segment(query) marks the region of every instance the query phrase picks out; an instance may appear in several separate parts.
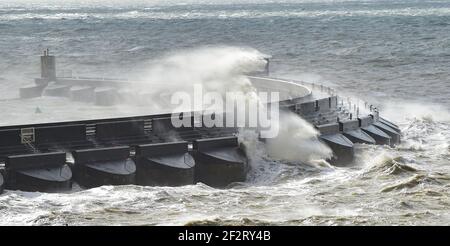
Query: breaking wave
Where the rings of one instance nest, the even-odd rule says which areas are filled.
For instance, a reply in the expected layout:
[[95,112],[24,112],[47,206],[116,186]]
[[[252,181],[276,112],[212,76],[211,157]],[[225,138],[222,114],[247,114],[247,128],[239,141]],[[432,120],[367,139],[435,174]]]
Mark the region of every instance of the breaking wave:
[[413,174],[419,172],[419,170],[407,164],[409,162],[403,157],[398,157],[392,158],[384,155],[380,158],[382,161],[375,164],[375,165],[370,167],[365,173],[365,174],[374,173],[378,175],[394,175]]
[[388,186],[382,189],[381,192],[388,192],[396,190],[407,189],[413,188],[419,185],[428,184],[438,185],[442,185],[443,184],[436,179],[432,177],[428,176],[424,174],[417,174],[412,177],[400,181],[393,185]]

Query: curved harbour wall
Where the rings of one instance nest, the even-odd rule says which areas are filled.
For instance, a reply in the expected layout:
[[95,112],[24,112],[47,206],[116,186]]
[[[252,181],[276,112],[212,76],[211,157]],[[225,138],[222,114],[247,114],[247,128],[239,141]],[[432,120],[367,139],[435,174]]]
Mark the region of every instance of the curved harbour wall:
[[[230,183],[244,181],[249,167],[248,162],[237,141],[238,128],[195,126],[193,116],[189,119],[192,123],[191,127],[173,128],[170,114],[159,114],[133,117],[11,126],[0,127],[0,158],[6,162],[5,170],[6,186],[11,189],[50,191],[71,187],[73,169],[74,180],[84,187],[94,187],[109,184],[130,184],[159,185],[170,184],[177,185],[194,183],[198,181],[214,186],[223,187]],[[262,77],[249,77],[257,90],[269,92],[280,92],[280,109],[294,112],[315,126],[320,133],[320,140],[332,149],[334,155],[329,161],[337,165],[345,165],[353,160],[353,143],[361,143],[394,144],[399,142],[400,134],[397,127],[392,123],[380,120],[377,110],[371,106],[369,115],[360,115],[359,108],[348,106],[336,96],[331,88],[314,85],[308,87],[292,81]],[[91,88],[98,83],[94,80],[72,80],[61,80],[47,89],[47,93],[52,93],[59,96],[68,96],[63,91],[69,91],[80,83]],[[110,86],[115,95],[105,96],[110,101],[120,91]],[[95,93],[96,101],[104,101],[100,93]],[[144,154],[156,148],[158,153],[151,155]],[[65,155],[73,160],[67,167]],[[185,143],[176,144],[172,142],[176,139]],[[160,174],[154,177],[155,169]]]

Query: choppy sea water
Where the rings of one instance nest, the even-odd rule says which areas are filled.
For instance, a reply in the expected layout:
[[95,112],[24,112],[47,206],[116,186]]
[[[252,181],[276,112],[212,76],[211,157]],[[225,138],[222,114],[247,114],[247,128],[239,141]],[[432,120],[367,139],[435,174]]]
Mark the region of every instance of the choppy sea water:
[[[18,97],[18,87],[29,83],[39,72],[38,55],[48,46],[57,57],[58,70],[71,70],[75,73],[109,77],[124,77],[142,72],[153,59],[162,55],[200,46],[226,46],[250,47],[272,56],[272,71],[274,76],[291,78],[330,85],[341,92],[379,105],[383,116],[397,123],[403,131],[402,143],[398,147],[356,145],[356,161],[347,168],[272,161],[259,145],[251,155],[253,168],[247,182],[224,189],[214,189],[202,184],[180,187],[106,186],[88,190],[77,189],[69,194],[52,194],[9,191],[0,196],[0,223],[10,225],[24,224],[39,225],[181,225],[188,224],[251,225],[450,225],[450,100],[450,3],[446,1],[234,1],[230,3],[215,1],[162,1],[152,4],[137,0],[125,4],[115,1],[97,0],[83,5],[76,2],[7,0],[0,3],[0,94],[1,100]],[[66,102],[59,103],[50,98],[39,101],[0,101],[0,109],[10,117],[33,121],[36,103],[48,117],[73,119],[83,112],[91,112],[90,117],[128,113],[127,111]],[[1,126],[14,119],[0,119]]]

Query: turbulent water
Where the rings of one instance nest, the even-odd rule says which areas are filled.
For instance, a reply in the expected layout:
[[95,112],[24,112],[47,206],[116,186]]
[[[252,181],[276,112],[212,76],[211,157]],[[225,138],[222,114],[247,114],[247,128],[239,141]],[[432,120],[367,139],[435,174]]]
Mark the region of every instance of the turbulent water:
[[52,194],[9,191],[0,196],[0,224],[9,225],[222,225],[450,225],[450,1],[301,1],[215,1],[211,0],[169,1],[105,1],[42,1],[8,0],[0,2],[0,108],[3,114],[0,124],[36,120],[35,107],[39,106],[46,120],[52,119],[107,116],[133,113],[130,109],[94,107],[88,104],[77,104],[49,98],[21,101],[5,99],[17,98],[19,87],[30,83],[40,70],[38,57],[43,49],[49,47],[57,57],[58,70],[101,77],[125,77],[142,73],[159,57],[198,47],[220,47],[229,46],[251,48],[272,56],[272,71],[274,76],[310,81],[332,86],[342,93],[364,99],[380,106],[382,115],[396,122],[403,131],[402,143],[398,147],[356,145],[356,160],[348,167],[332,167],[320,161],[310,165],[271,160],[260,143],[249,152],[253,168],[246,183],[232,185],[227,189],[214,189],[202,184],[180,187],[106,186],[88,190],[77,189],[69,194]]

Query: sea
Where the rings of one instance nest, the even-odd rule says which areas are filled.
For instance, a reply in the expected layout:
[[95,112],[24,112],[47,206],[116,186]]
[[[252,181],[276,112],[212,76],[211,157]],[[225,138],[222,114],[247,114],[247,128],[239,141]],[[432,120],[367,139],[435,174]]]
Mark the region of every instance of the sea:
[[[397,124],[402,129],[402,142],[396,147],[355,144],[355,161],[347,166],[336,167],[323,162],[309,163],[270,157],[262,143],[253,143],[253,151],[248,153],[252,168],[246,182],[233,184],[223,189],[213,188],[201,183],[179,187],[106,186],[90,189],[75,188],[67,193],[44,193],[6,190],[0,197],[0,225],[450,225],[450,1],[446,0],[233,0],[182,0],[178,1],[108,0],[77,1],[73,0],[1,0],[0,8],[0,125],[132,115],[154,110],[141,105],[136,109],[131,106],[103,107],[51,97],[19,100],[19,88],[33,83],[33,78],[40,76],[39,57],[46,48],[56,57],[58,74],[74,76],[86,75],[104,78],[128,78],[158,75],[169,76],[172,82],[222,75],[221,70],[233,71],[256,54],[270,55],[271,76],[315,83],[331,87],[339,93],[370,102],[379,108],[382,116]],[[299,149],[310,148],[291,141],[287,142]]]

